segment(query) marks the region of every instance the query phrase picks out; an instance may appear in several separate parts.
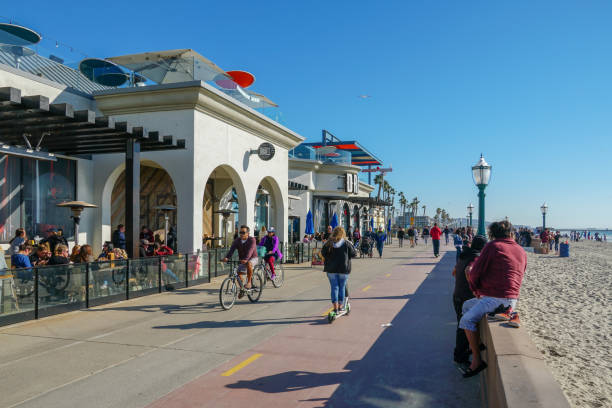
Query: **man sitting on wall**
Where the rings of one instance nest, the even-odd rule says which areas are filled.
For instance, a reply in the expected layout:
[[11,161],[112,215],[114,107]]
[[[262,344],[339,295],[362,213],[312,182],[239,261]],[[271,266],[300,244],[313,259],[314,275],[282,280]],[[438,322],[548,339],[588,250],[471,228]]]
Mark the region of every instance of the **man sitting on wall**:
[[472,353],[472,363],[463,377],[472,377],[488,366],[480,357],[480,340],[477,325],[485,315],[503,309],[506,313],[500,313],[494,316],[506,316],[505,320],[515,320],[518,325],[518,315],[512,311],[516,306],[527,262],[526,253],[512,238],[512,224],[508,221],[493,222],[488,229],[493,240],[485,246],[471,268],[466,268],[466,273],[470,288],[477,297],[466,301],[463,305],[459,327],[465,331]]
[[[250,228],[245,225],[241,225],[239,232],[239,237],[235,240],[233,242],[226,256],[222,261],[226,263],[237,249],[238,253],[240,265],[238,270],[239,276],[242,282],[241,274],[244,274],[245,268],[247,272],[247,284],[243,287],[246,289],[252,289],[252,282],[253,268],[258,264],[257,247],[257,243],[254,237],[249,237]],[[245,295],[242,290],[238,297],[241,298]]]

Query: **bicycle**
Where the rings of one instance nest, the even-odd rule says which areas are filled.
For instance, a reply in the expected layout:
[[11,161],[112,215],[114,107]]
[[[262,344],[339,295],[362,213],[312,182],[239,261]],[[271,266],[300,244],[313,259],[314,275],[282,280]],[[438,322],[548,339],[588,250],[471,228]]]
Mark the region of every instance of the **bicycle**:
[[231,271],[226,279],[222,283],[219,292],[219,298],[221,306],[224,310],[228,310],[232,308],[237,298],[239,291],[244,291],[251,303],[257,302],[260,298],[264,286],[263,279],[260,273],[253,273],[251,285],[253,286],[249,289],[245,289],[241,278],[238,275],[238,270],[241,264],[237,264]]
[[279,288],[283,285],[284,281],[284,269],[281,263],[275,263],[275,276],[272,280],[272,273],[269,265],[265,261],[263,257],[260,257],[260,260],[257,266],[256,265],[257,272],[261,274],[265,286],[268,280],[270,280],[275,288]]

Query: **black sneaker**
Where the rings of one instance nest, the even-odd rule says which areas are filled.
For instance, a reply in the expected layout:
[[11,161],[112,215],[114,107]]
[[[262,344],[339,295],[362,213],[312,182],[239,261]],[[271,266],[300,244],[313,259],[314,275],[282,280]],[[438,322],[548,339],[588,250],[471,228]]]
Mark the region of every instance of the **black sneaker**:
[[502,304],[500,304],[495,310],[487,314],[487,319],[490,321],[495,321],[499,320],[496,316],[497,314],[505,312],[507,308]]

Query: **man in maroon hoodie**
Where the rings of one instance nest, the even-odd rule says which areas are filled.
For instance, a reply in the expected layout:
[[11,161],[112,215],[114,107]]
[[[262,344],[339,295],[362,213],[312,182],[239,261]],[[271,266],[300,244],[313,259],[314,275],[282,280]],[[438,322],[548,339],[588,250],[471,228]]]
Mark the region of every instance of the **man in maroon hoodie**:
[[[240,266],[238,270],[239,275],[244,273],[245,268],[247,271],[247,283],[244,288],[249,290],[252,286],[252,282],[253,268],[258,264],[257,249],[257,244],[255,238],[249,236],[250,229],[247,225],[242,225],[239,230],[239,237],[234,240],[226,256],[222,261],[226,262],[230,259],[234,251],[237,250],[239,258]],[[241,292],[238,297],[242,297],[245,294]]]
[[527,263],[525,251],[512,239],[512,225],[507,221],[493,222],[489,228],[490,236],[494,239],[486,245],[471,267],[466,268],[466,273],[470,288],[477,297],[464,302],[462,309],[463,315],[458,326],[465,330],[472,353],[472,362],[464,377],[472,377],[487,367],[486,363],[481,360],[479,347],[480,341],[477,324],[488,313],[505,310],[504,316],[513,316],[518,322],[518,315],[511,311],[515,308]]

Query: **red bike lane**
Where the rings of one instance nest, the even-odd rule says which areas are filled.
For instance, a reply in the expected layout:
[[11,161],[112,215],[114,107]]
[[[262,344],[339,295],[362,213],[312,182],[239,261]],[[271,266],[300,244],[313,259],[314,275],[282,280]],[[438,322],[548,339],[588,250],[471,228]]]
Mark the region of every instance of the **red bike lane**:
[[[418,251],[413,258],[402,261],[390,270],[380,270],[371,282],[361,287],[350,286],[352,312],[331,324],[327,323],[326,310],[320,310],[319,318],[303,323],[294,324],[224,364],[180,387],[148,406],[169,408],[188,407],[235,407],[239,406],[260,407],[354,407],[405,406],[404,402],[415,402],[419,406],[434,406],[440,402],[437,394],[438,386],[432,388],[428,376],[441,377],[434,372],[429,372],[427,354],[432,353],[443,360],[438,366],[452,384],[446,384],[449,388],[461,388],[462,384],[453,377],[460,377],[451,364],[452,348],[444,350],[449,340],[443,338],[444,345],[438,345],[441,335],[433,331],[431,341],[423,331],[440,330],[454,342],[454,327],[450,326],[454,319],[449,297],[440,314],[430,313],[432,296],[448,296],[450,270],[454,262],[454,250],[437,259],[432,257],[430,252]],[[406,312],[418,291],[422,292],[415,310]],[[429,280],[444,290],[423,287],[423,282]],[[431,319],[443,318],[430,329]],[[461,400],[462,389],[458,389],[456,399]],[[435,269],[440,276],[433,277],[431,273]]]

